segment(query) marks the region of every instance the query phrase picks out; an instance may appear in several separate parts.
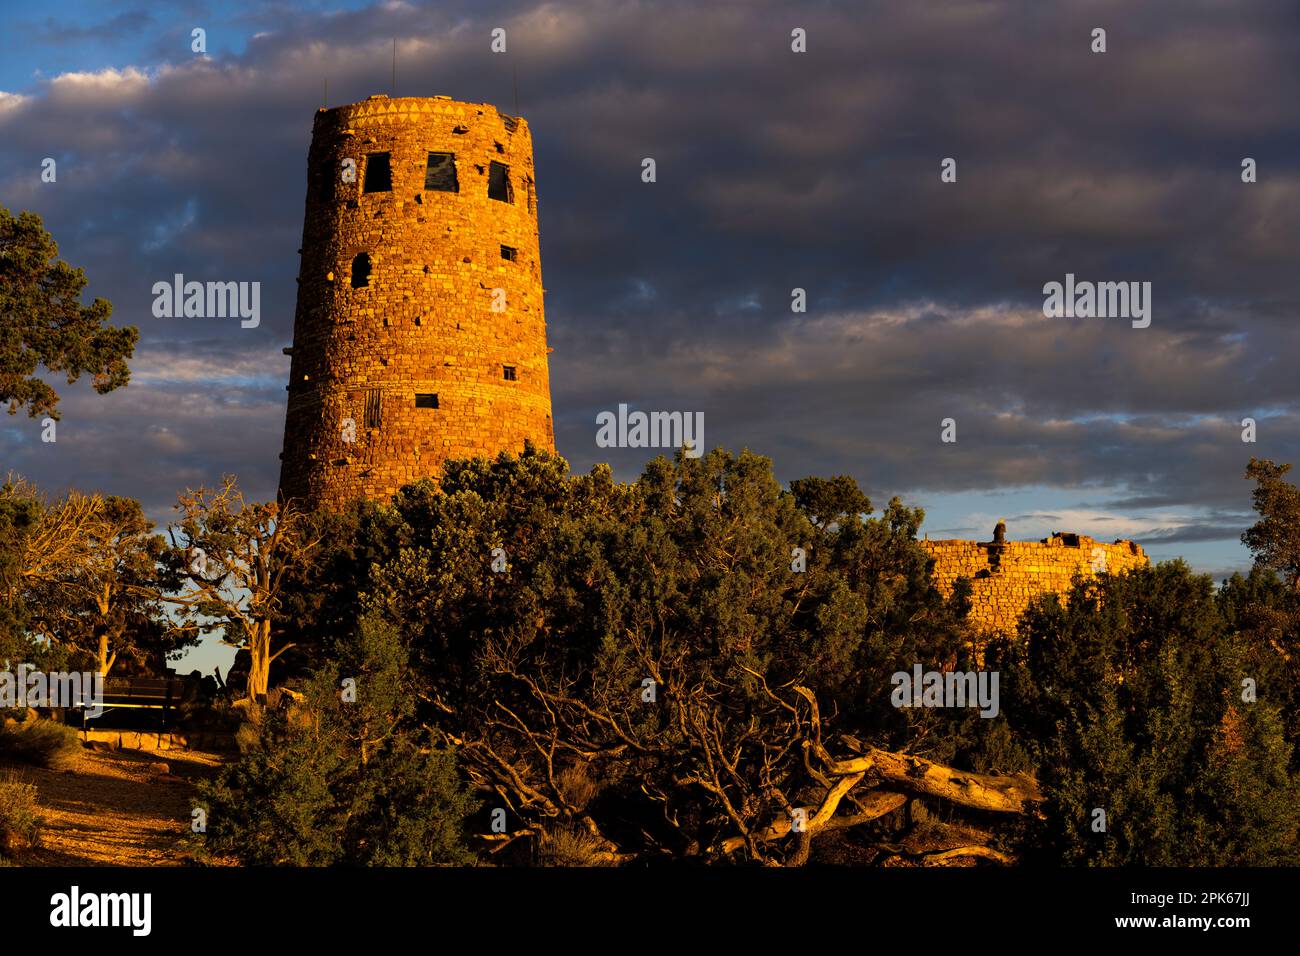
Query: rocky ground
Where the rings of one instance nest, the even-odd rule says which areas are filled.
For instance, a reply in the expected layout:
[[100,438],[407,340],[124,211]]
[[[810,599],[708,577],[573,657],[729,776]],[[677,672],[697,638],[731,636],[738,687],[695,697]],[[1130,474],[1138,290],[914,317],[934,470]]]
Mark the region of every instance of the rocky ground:
[[184,841],[190,832],[196,781],[211,774],[222,760],[217,755],[196,751],[143,752],[132,750],[82,750],[69,770],[54,770],[29,767],[6,768],[38,787],[39,811],[42,820],[40,845],[23,852],[18,865],[41,866],[175,866],[194,862]]

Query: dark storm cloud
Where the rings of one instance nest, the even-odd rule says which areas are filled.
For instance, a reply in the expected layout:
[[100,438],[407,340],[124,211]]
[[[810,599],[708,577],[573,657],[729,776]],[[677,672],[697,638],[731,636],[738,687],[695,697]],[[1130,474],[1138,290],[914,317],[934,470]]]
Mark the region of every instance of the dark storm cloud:
[[273,493],[278,476],[278,450],[283,431],[283,384],[288,374],[288,358],[278,354],[270,358],[262,348],[238,350],[222,341],[187,341],[182,352],[154,348],[133,364],[133,384],[126,389],[98,397],[85,383],[61,387],[63,419],[56,425],[55,442],[42,442],[40,426],[23,416],[8,419],[0,431],[0,458],[7,466],[34,477],[53,494],[71,487],[88,488],[139,498],[150,516],[161,522],[171,517],[178,491],[212,483],[226,473],[238,475],[248,488]]
[[1164,544],[1218,541],[1239,536],[1252,521],[1254,516],[1247,513],[1236,516],[1235,520],[1220,524],[1195,524],[1180,528],[1148,532],[1143,539],[1144,544]]
[[[168,499],[185,482],[237,470],[259,495],[273,492],[283,403],[281,347],[290,341],[310,121],[328,79],[331,105],[389,90],[391,39],[397,37],[399,95],[445,94],[523,111],[534,129],[558,446],[579,469],[603,459],[634,475],[647,453],[596,448],[595,414],[618,404],[705,412],[705,442],[771,454],[782,477],[850,471],[874,496],[1037,486],[1069,488],[1130,514],[1181,505],[1217,513],[1248,501],[1241,470],[1251,453],[1290,461],[1298,450],[1295,322],[1300,295],[1300,136],[1295,119],[1300,11],[1281,4],[1128,3],[607,3],[395,3],[326,15],[253,5],[233,18],[255,36],[241,55],[203,59],[176,52],[187,24],[157,23],[159,61],[112,73],[60,77],[0,102],[0,200],[40,211],[67,254],[142,334],[138,380],[119,397],[68,401],[68,418],[100,436],[50,456],[10,439],[5,455],[38,478],[65,482],[93,472],[122,491]],[[262,281],[262,327],[151,318],[150,286],[178,271],[190,278]],[[1152,327],[1134,330],[1122,319],[1044,319],[1041,288],[1073,271],[1080,279],[1152,282]],[[1198,541],[1228,524],[1210,519],[1162,540]],[[38,182],[43,156],[60,159],[59,184]],[[509,53],[489,52],[489,30],[507,28]],[[1259,444],[1240,442],[1242,417],[1259,420]],[[1107,27],[1109,52],[1089,52],[1092,27]],[[808,54],[790,53],[791,28],[808,30]],[[1259,161],[1259,183],[1240,182],[1242,157]],[[940,160],[957,158],[958,183],[940,183]],[[958,443],[940,443],[940,420],[957,419]],[[793,287],[807,290],[808,314],[790,313]],[[642,158],[657,160],[658,182],[640,182]],[[164,381],[168,364],[183,370],[184,381]]]
[[59,21],[48,17],[37,24],[26,24],[24,32],[37,42],[52,45],[60,45],[88,39],[111,40],[128,33],[134,33],[153,27],[155,19],[145,10],[132,10],[120,13],[98,22],[87,25]]

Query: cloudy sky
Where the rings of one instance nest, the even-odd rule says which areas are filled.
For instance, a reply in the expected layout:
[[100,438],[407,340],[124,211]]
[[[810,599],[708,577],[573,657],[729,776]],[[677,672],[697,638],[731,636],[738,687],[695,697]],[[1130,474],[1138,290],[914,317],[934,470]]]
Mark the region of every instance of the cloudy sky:
[[[1019,0],[816,3],[580,0],[558,2],[98,3],[4,4],[0,32],[0,205],[40,213],[68,261],[87,270],[90,293],[112,301],[115,322],[141,328],[131,386],[105,397],[61,384],[64,417],[53,445],[25,415],[0,420],[1,461],[56,491],[71,485],[136,496],[163,521],[178,491],[234,472],[256,497],[275,494],[311,127],[314,110],[391,92],[392,40],[397,39],[397,95],[448,95],[526,115],[534,134],[557,446],[578,471],[610,459],[622,478],[635,478],[648,453],[597,449],[595,414],[618,405],[705,412],[705,443],[770,455],[780,478],[852,473],[879,505],[895,494],[925,508],[931,537],[987,537],[999,517],[1018,540],[1064,530],[1140,540],[1155,558],[1180,556],[1218,576],[1249,563],[1237,537],[1250,522],[1248,458],[1300,459],[1296,321],[1300,314],[1300,5],[1277,2],[1051,2]],[[243,330],[237,320],[153,318],[151,286],[173,276],[262,283],[262,325]],[[1043,316],[1043,286],[1070,273],[1082,280],[1151,282],[1152,323]],[[490,52],[492,28],[507,29],[507,53]],[[1242,443],[1242,418],[1258,421],[1258,443]],[[657,160],[657,183],[641,182],[642,158]],[[1244,157],[1257,161],[1258,183],[1241,182]],[[957,182],[940,181],[943,158],[957,160]],[[807,312],[791,312],[793,288],[807,290]],[[807,53],[791,52],[792,29],[806,30]],[[1106,53],[1091,52],[1093,28],[1106,28]],[[193,29],[206,30],[207,54],[191,52]],[[40,181],[44,158],[57,160],[57,182]],[[942,419],[956,420],[957,442],[941,442]]]

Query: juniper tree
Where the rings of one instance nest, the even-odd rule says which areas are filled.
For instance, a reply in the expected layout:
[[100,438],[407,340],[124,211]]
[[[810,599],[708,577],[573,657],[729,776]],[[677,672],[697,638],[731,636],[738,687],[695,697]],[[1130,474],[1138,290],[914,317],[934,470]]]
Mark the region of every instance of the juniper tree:
[[1270,460],[1252,458],[1246,470],[1246,477],[1257,482],[1252,495],[1254,509],[1260,516],[1258,521],[1242,535],[1242,541],[1252,552],[1257,566],[1269,568],[1279,573],[1292,589],[1300,589],[1300,488],[1285,480],[1291,464],[1276,464]]
[[[909,792],[1017,814],[1034,798],[1032,781],[956,773],[933,760],[951,752],[948,717],[893,708],[888,675],[921,662],[932,668],[964,662],[969,638],[956,610],[931,587],[928,558],[914,539],[922,514],[894,500],[879,517],[849,480],[806,480],[785,492],[762,457],[716,450],[698,459],[654,460],[635,484],[616,483],[605,465],[572,477],[562,459],[537,453],[447,464],[439,481],[407,486],[394,499],[402,546],[370,570],[366,605],[409,634],[427,723],[454,744],[466,773],[508,817],[507,831],[478,833],[491,848],[524,839],[543,845],[579,830],[591,837],[594,861],[662,855],[716,859],[736,854],[768,862],[802,863],[813,835],[880,818],[903,804]],[[930,760],[884,749],[917,745]],[[790,839],[796,809],[809,824]],[[994,854],[982,846],[961,852]]]
[[258,716],[255,735],[237,761],[228,764],[202,792],[210,825],[203,842],[211,852],[233,855],[250,865],[338,865],[419,866],[474,863],[465,828],[476,804],[457,775],[454,752],[434,744],[412,719],[413,695],[406,649],[396,629],[372,615],[330,645],[330,660],[307,681],[303,702]]
[[1249,641],[1225,622],[1208,576],[1194,575],[1182,561],[1076,583],[1064,604],[1053,595],[1038,600],[1021,619],[1019,638],[993,665],[1003,668],[1005,705],[1013,731],[1030,751],[1045,798],[1043,817],[1028,829],[1024,855],[1059,863],[1101,865],[1274,865],[1300,862],[1300,782],[1289,768],[1292,746],[1283,733],[1285,697],[1244,694],[1243,679],[1256,674]]
[[24,599],[24,563],[30,537],[40,521],[41,504],[33,495],[23,493],[17,479],[11,475],[0,487],[0,667],[7,660],[29,660],[33,649],[27,630],[28,616]]

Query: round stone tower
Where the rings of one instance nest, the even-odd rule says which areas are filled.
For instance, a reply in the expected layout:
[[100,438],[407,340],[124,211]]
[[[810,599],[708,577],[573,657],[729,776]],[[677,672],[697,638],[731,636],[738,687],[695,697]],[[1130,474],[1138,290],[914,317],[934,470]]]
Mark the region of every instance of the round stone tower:
[[308,506],[335,506],[355,497],[386,498],[404,484],[437,474],[446,459],[521,452],[527,440],[548,451],[554,449],[531,138],[527,123],[487,105],[455,102],[446,97],[390,99],[382,94],[355,104],[317,111],[308,162],[308,185],[286,420],[280,494]]

